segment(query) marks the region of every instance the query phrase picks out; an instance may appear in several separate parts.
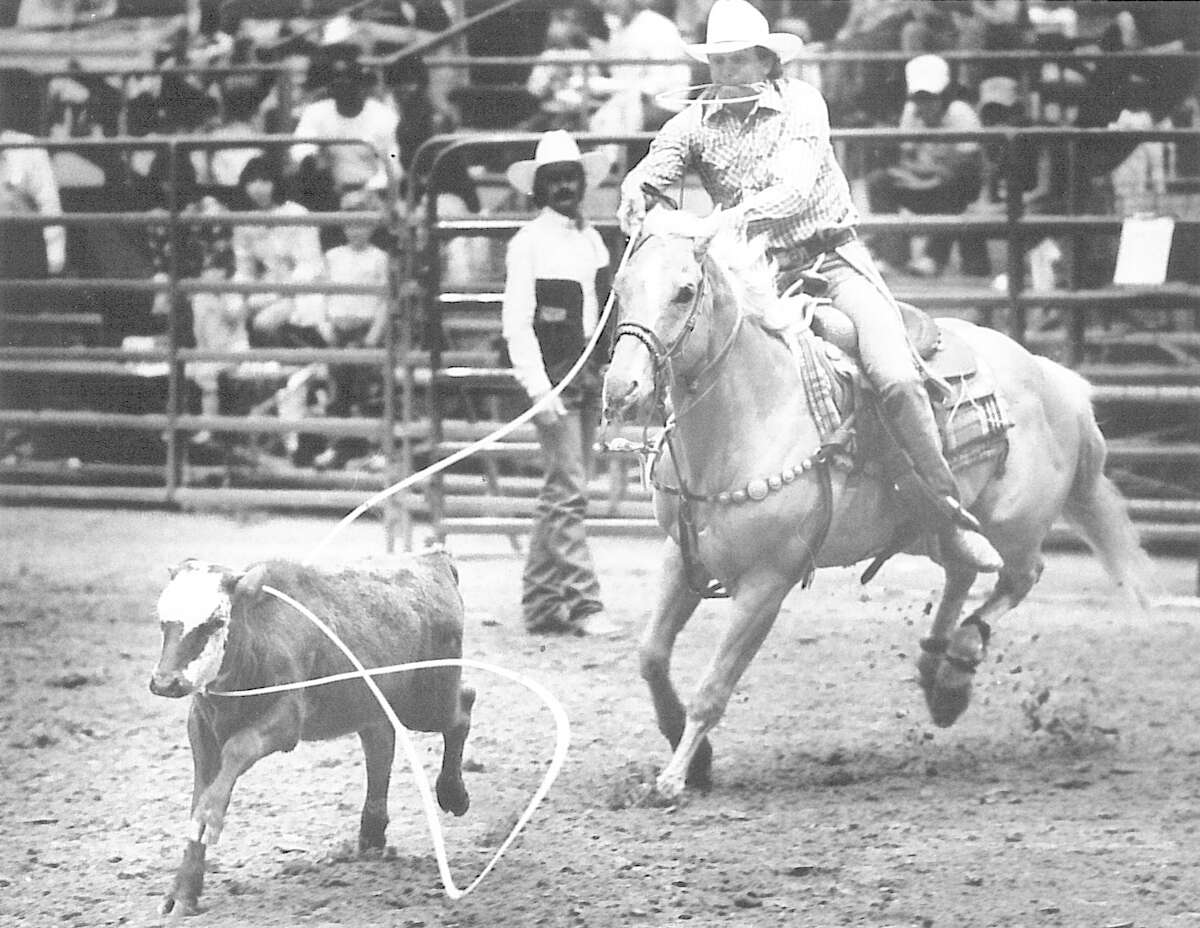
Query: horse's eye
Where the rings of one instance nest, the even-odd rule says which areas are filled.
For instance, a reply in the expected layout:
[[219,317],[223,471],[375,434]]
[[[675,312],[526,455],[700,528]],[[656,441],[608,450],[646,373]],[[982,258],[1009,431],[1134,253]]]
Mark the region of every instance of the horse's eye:
[[693,299],[695,295],[695,287],[690,284],[685,284],[679,288],[675,301],[682,303],[690,303]]

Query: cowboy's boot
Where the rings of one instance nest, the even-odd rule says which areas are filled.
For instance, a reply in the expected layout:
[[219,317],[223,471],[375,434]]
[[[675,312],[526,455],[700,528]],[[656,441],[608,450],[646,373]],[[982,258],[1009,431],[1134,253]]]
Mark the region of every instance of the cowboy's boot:
[[916,478],[915,492],[910,494],[922,513],[939,524],[939,537],[944,551],[953,559],[965,563],[982,572],[997,572],[1003,565],[1001,557],[981,531],[979,523],[961,504],[954,476],[942,453],[941,442],[927,392],[921,382],[895,384],[880,394],[882,420],[885,428],[908,458]]

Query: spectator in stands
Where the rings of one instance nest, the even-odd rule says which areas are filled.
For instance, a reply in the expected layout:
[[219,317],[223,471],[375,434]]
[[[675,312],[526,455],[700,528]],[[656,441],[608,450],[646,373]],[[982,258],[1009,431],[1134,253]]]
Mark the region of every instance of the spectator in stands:
[[[342,195],[340,207],[344,211],[363,211],[365,220],[345,225],[346,244],[334,247],[325,253],[325,277],[332,283],[371,285],[386,287],[389,276],[388,255],[370,242],[383,204],[378,197],[358,189]],[[326,300],[328,322],[331,330],[331,344],[340,347],[377,347],[383,343],[388,322],[388,302],[382,295],[330,294]],[[359,364],[330,365],[330,397],[327,408],[328,415],[336,417],[366,416],[372,402],[377,401],[379,380],[376,369]],[[365,438],[337,439],[313,461],[318,468],[342,468],[348,461],[366,454],[368,445]]]
[[366,187],[379,192],[387,188],[389,172],[399,172],[400,166],[396,137],[398,118],[395,108],[372,95],[372,78],[362,67],[354,50],[336,49],[310,71],[309,78],[316,86],[328,86],[329,97],[315,100],[304,107],[294,131],[297,137],[322,137],[341,138],[369,144],[319,146],[310,142],[292,146],[291,155],[296,164],[310,163],[317,169],[328,171],[337,194],[350,189]]
[[[687,102],[687,90],[691,82],[691,66],[685,62],[685,42],[675,21],[677,0],[621,0],[624,8],[623,24],[613,34],[608,53],[613,58],[645,59],[648,63],[641,65],[613,65],[611,71],[613,93],[592,117],[590,128],[592,132],[617,135],[657,130],[673,115],[681,110]],[[646,152],[646,145],[631,146],[628,163],[637,163]]]
[[[48,152],[43,148],[0,148],[0,216],[29,214],[56,215],[62,212],[59,193]],[[66,256],[66,235],[63,226],[51,225],[45,226],[5,225],[0,230],[0,279],[24,278],[37,279],[62,272]],[[33,137],[7,128],[8,114],[0,111],[0,143],[17,143],[33,141]],[[42,292],[21,295],[21,302],[27,306],[42,303]],[[0,294],[0,302],[12,300],[12,290]],[[1,108],[8,101],[0,101]]]
[[604,616],[599,587],[585,535],[585,516],[594,432],[600,415],[600,357],[588,358],[576,377],[555,397],[550,393],[580,359],[607,296],[610,256],[599,234],[580,214],[585,190],[603,178],[611,166],[602,151],[581,154],[575,140],[563,130],[543,134],[532,160],[517,161],[508,168],[507,177],[517,192],[530,197],[541,212],[509,242],[506,259],[507,274],[502,310],[503,330],[515,376],[533,402],[543,404],[534,419],[542,449],[545,474],[523,574],[522,607],[526,629],[532,633],[606,634],[619,630]]
[[553,12],[547,29],[545,49],[539,55],[539,61],[532,69],[526,83],[526,89],[539,102],[540,112],[522,127],[534,131],[553,129],[583,130],[609,85],[602,76],[600,67],[593,62],[594,54],[587,34],[569,8]]
[[[1026,4],[1020,0],[971,0],[967,13],[956,17],[958,39],[956,45],[959,50],[974,52],[1013,51],[1031,47],[1033,34]],[[958,76],[961,84],[973,89],[979,84],[982,77],[1000,75],[1015,78],[1019,76],[1019,65],[1015,63],[965,61]]]
[[[236,282],[305,283],[316,280],[322,273],[324,264],[316,229],[310,226],[296,225],[261,226],[237,224],[232,232]],[[326,344],[327,331],[323,296],[317,292],[294,295],[261,292],[248,294],[246,300],[253,341],[260,345],[291,346],[318,346]],[[304,216],[308,210],[284,196],[281,180],[265,157],[258,156],[247,163],[239,179],[239,187],[249,208],[279,216]]]
[[[999,216],[1006,212],[1010,183],[1021,198],[1025,212],[1049,212],[1054,191],[1054,159],[1059,156],[1055,143],[1041,144],[1025,135],[983,144],[985,186],[983,207]],[[994,75],[980,82],[978,107],[980,122],[984,128],[1001,127],[1024,128],[1032,125],[1021,96],[1018,81],[1010,76]],[[1037,242],[1027,241],[1025,253],[1030,272],[1026,282],[1035,290],[1055,289],[1058,285],[1058,271],[1063,253],[1062,245],[1050,235]],[[1036,308],[1037,325],[1044,328],[1059,322],[1057,310]],[[1004,291],[1008,286],[1007,272],[1002,272],[993,282],[993,289]]]
[[[231,250],[230,233],[226,226],[215,223],[180,229],[174,236],[168,224],[159,223],[148,229],[148,250],[154,280],[161,283],[168,281],[172,263],[179,279],[213,276],[207,272],[217,269],[225,276]],[[224,207],[212,197],[201,194],[193,163],[185,150],[176,149],[173,170],[167,151],[160,148],[152,160],[146,178],[138,184],[136,199],[143,210],[165,217],[172,209],[182,215],[215,215],[225,212]],[[172,310],[170,294],[163,290],[156,293],[151,311],[164,324]],[[181,312],[187,315],[192,305],[187,302],[181,304]],[[181,331],[190,331],[185,323]]]
[[[149,91],[140,91],[131,97],[126,107],[126,133],[132,137],[142,137],[158,133],[162,130],[158,97]],[[129,153],[129,163],[130,181],[135,185],[149,175],[150,166],[154,159],[158,149],[151,147],[143,149],[132,149]]]
[[[849,0],[850,11],[832,45],[834,51],[904,51],[914,55],[953,48],[957,37],[953,18],[943,4],[929,0]],[[884,124],[892,122],[903,98],[903,86],[898,67],[886,62],[850,62],[833,67],[826,82],[833,124],[858,125]]]
[[[236,354],[249,349],[250,345],[246,322],[247,306],[242,293],[214,292],[198,292],[191,297],[192,329],[196,348]],[[200,392],[201,414],[207,416],[221,415],[220,387],[222,374],[237,368],[239,361],[189,361],[186,370],[187,377],[196,384]],[[221,282],[229,280],[234,270],[233,248],[227,248],[214,255],[200,272],[200,277],[206,281]],[[207,428],[194,434],[191,440],[194,445],[204,445],[212,442],[212,433]]]
[[[986,201],[1001,208],[1006,201],[1008,181],[1015,180],[1026,208],[1039,206],[1051,192],[1049,150],[1025,136],[1011,141],[990,142],[983,146]],[[1009,127],[1024,128],[1033,126],[1021,99],[1019,84],[1014,78],[997,74],[981,81],[979,89],[978,114],[980,123],[983,128]]]
[[[1125,217],[1158,212],[1166,190],[1166,143],[1159,141],[1140,141],[1123,161],[1114,168],[1111,174],[1115,209],[1118,215]],[[1134,77],[1130,82],[1124,105],[1116,118],[1108,126],[1114,129],[1148,130],[1168,127],[1157,124],[1152,114],[1148,82]]]
[[[978,199],[982,185],[982,163],[979,143],[971,141],[950,143],[940,142],[912,141],[902,142],[900,164],[875,171],[868,178],[868,192],[871,211],[888,214],[903,208],[919,214],[961,214]],[[979,119],[970,105],[952,96],[949,65],[937,55],[921,55],[906,63],[906,79],[909,96],[898,126],[906,130],[942,129],[966,131],[980,129]],[[906,266],[919,276],[935,276],[943,271],[948,261],[952,237],[940,233],[930,236],[925,254],[909,260],[909,245],[903,236],[877,235],[874,246],[880,260],[895,267]],[[991,270],[984,237],[965,234],[959,237],[963,273],[973,276],[990,276]]]
[[[234,84],[226,89],[224,96],[224,117],[220,125],[209,134],[214,138],[236,138],[261,134],[264,129],[258,110],[261,99],[261,91],[254,85]],[[212,150],[209,161],[210,181],[215,185],[232,188],[236,187],[245,166],[253,157],[263,154],[262,149],[254,147],[231,147]]]

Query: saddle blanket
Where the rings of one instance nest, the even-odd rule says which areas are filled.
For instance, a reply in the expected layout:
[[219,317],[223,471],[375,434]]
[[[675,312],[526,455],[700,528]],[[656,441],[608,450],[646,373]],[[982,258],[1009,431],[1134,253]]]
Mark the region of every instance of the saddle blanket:
[[[953,469],[962,469],[986,459],[999,458],[1002,466],[1008,445],[1006,434],[1012,423],[997,392],[994,374],[956,333],[938,326],[937,347],[928,354],[924,362],[933,397],[932,407],[942,438],[944,454]],[[892,459],[898,454],[879,421],[874,393],[855,358],[816,335],[798,339],[798,361],[812,413],[821,427],[823,442],[834,446],[834,455],[853,469],[892,471]]]

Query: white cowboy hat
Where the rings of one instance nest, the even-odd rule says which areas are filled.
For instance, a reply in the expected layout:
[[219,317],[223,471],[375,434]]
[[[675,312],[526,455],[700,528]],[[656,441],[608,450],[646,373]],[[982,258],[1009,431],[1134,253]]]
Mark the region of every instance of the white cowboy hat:
[[745,0],[716,0],[709,13],[706,32],[706,42],[686,46],[687,54],[706,63],[710,54],[730,53],[753,47],[762,47],[772,52],[784,63],[796,58],[802,50],[803,42],[799,36],[789,33],[770,33],[769,25],[762,13]]
[[906,64],[905,69],[907,90],[909,94],[924,93],[939,95],[949,86],[951,78],[949,66],[945,59],[933,54],[925,54],[912,59]]
[[562,129],[545,132],[537,144],[534,159],[515,162],[507,169],[506,176],[512,186],[524,195],[532,195],[536,170],[544,165],[569,162],[576,162],[582,164],[587,188],[593,188],[606,177],[611,167],[611,162],[607,154],[600,150],[582,153],[572,136]]

